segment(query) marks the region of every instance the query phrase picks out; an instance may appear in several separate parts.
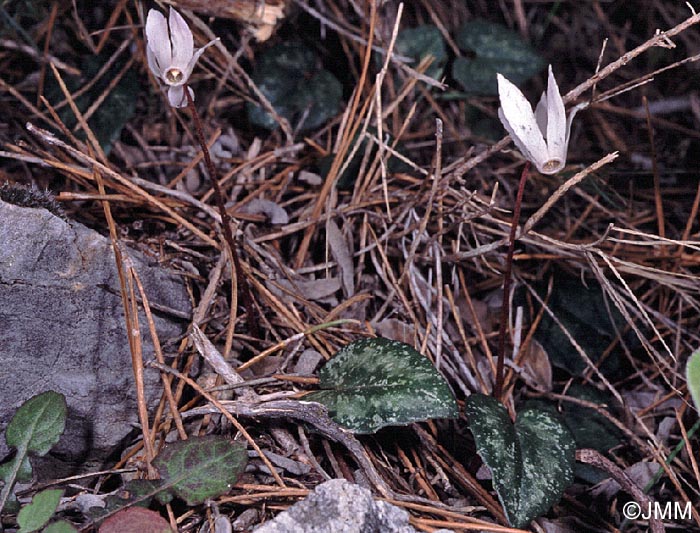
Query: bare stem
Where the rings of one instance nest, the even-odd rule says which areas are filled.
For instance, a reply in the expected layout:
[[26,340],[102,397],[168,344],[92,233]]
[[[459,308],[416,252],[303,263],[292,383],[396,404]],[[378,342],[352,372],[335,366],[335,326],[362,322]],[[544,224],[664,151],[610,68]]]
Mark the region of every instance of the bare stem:
[[514,252],[516,231],[520,215],[523,194],[530,166],[530,161],[526,162],[522,172],[515,202],[508,243],[508,251],[505,265],[503,285],[503,300],[501,310],[501,317],[498,341],[498,358],[494,389],[493,393],[494,397],[500,400],[503,389],[507,327],[510,308],[510,292],[512,272],[512,265]]
[[238,253],[238,249],[231,230],[232,221],[226,210],[222,192],[218,181],[216,169],[213,165],[203,132],[202,123],[187,85],[184,85],[184,91],[190,111],[194,120],[196,138],[202,149],[205,162],[213,188],[215,201],[220,215],[224,238],[231,251],[236,280],[242,290],[243,302],[247,310],[247,322],[251,336],[259,337],[259,331],[249,283],[242,270]]

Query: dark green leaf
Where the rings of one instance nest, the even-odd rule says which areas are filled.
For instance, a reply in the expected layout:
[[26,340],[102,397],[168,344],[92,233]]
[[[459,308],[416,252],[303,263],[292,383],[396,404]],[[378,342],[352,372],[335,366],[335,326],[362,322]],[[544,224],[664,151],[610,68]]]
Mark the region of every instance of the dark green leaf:
[[[577,448],[592,448],[604,453],[622,442],[621,433],[609,420],[594,410],[580,405],[568,402],[562,402],[561,405],[541,400],[529,400],[525,406],[548,411],[554,415],[560,412],[561,417],[574,438]],[[595,388],[573,383],[567,390],[567,395],[576,398],[600,405],[606,405],[610,399]]]
[[435,25],[423,25],[415,28],[406,29],[401,31],[397,37],[395,47],[397,52],[401,55],[414,58],[416,62],[413,66],[417,65],[422,59],[428,56],[433,56],[434,60],[425,72],[426,75],[436,79],[441,76],[444,65],[447,60],[447,52],[445,43],[439,30]]
[[[287,119],[295,128],[302,119],[301,130],[308,130],[316,128],[339,112],[342,95],[342,86],[333,75],[319,66],[319,60],[313,52],[301,43],[292,41],[280,44],[269,49],[259,57],[252,77],[259,89],[264,94],[278,114]],[[247,104],[248,119],[257,126],[269,129],[276,128],[276,121],[261,107],[254,104]]]
[[459,57],[453,65],[453,76],[463,87],[466,92],[472,94],[497,94],[496,73],[500,73],[517,85],[532,77],[544,67],[545,63],[536,52],[515,33],[500,25],[480,20],[465,23],[458,31],[455,39],[458,46],[469,53],[470,57]]
[[474,394],[467,401],[466,411],[479,455],[491,471],[495,488],[510,524],[515,527],[523,527],[536,517],[547,511],[560,497],[573,480],[573,469],[575,454],[575,443],[569,431],[555,416],[543,410],[526,409],[520,413],[515,424],[512,423],[505,408],[492,397]]
[[196,505],[208,498],[213,498],[227,492],[243,471],[247,462],[247,453],[245,447],[222,436],[206,436],[167,444],[154,460],[153,465],[159,470],[163,487],[186,501],[188,505]]
[[17,520],[20,527],[19,533],[30,533],[38,530],[46,524],[54,514],[63,494],[63,490],[59,489],[47,489],[36,494],[30,503],[22,508],[17,516]]
[[319,372],[320,386],[323,390],[305,396],[306,400],[319,402],[327,406],[331,417],[338,423],[356,433],[373,433],[385,426],[402,425],[431,418],[449,418],[458,416],[458,407],[449,387],[427,358],[406,344],[381,338],[367,338],[352,343],[344,347]]
[[[106,154],[109,154],[112,144],[120,137],[122,129],[135,112],[139,89],[138,75],[132,70],[127,70],[113,87],[109,87],[126,63],[126,58],[116,61],[88,91],[78,97],[75,102],[79,110],[84,113],[99,101],[99,105],[87,120],[89,126]],[[65,76],[64,81],[71,92],[75,92],[86,83],[92,82],[97,73],[111,57],[112,51],[105,50],[98,56],[85,55],[81,63],[82,77]],[[50,76],[46,91],[48,100],[54,105],[63,100],[64,96],[53,76]],[[65,105],[59,116],[69,129],[76,125],[77,120],[70,107]],[[77,135],[81,139],[87,138],[84,131],[80,130]],[[105,97],[104,91],[108,91]]]
[[24,452],[32,452],[40,456],[45,455],[58,441],[65,427],[67,408],[64,396],[52,391],[47,391],[31,398],[22,405],[17,411],[7,427],[6,432],[6,444]]
[[[602,354],[606,353],[611,343],[617,338],[618,332],[625,330],[625,320],[613,305],[607,305],[602,289],[595,280],[586,280],[586,286],[578,279],[557,272],[548,300],[548,307],[593,362],[597,363]],[[588,367],[557,323],[545,311],[535,336],[550,357],[552,364],[576,376],[581,375]],[[601,371],[607,375],[614,373],[619,367],[620,349],[614,349],[600,365]],[[548,297],[547,283],[534,284],[541,297]],[[639,342],[632,338],[626,338],[627,346],[636,346]]]

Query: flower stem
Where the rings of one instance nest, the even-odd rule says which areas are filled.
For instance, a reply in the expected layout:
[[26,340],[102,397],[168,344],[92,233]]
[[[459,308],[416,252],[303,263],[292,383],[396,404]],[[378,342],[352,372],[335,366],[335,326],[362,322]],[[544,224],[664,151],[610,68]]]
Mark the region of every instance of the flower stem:
[[196,138],[202,149],[205,162],[213,188],[215,201],[221,218],[221,224],[224,238],[230,249],[237,281],[239,286],[242,290],[243,303],[247,311],[247,322],[251,336],[259,337],[259,330],[249,284],[244,275],[239,258],[238,249],[231,230],[232,221],[226,210],[222,192],[218,181],[216,169],[213,165],[203,132],[202,123],[187,85],[184,85],[184,91],[188,106],[194,120]]
[[503,300],[501,310],[501,314],[500,327],[498,341],[498,358],[495,384],[493,394],[495,398],[500,400],[503,391],[504,379],[504,367],[508,318],[510,313],[510,293],[513,257],[514,253],[516,231],[520,215],[523,194],[529,171],[531,162],[527,161],[522,171],[516,198],[509,236],[508,249],[505,266],[503,284]]

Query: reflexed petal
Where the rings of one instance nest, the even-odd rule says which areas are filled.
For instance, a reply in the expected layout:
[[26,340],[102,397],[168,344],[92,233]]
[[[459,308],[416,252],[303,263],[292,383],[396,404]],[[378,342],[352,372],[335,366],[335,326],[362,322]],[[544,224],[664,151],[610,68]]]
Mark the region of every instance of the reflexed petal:
[[499,97],[501,105],[499,112],[499,117],[515,144],[525,157],[535,163],[538,169],[548,160],[548,150],[530,104],[520,90],[513,84],[501,75],[497,74]]
[[567,153],[567,122],[564,104],[562,99],[550,65],[549,67],[547,97],[547,119],[546,142],[550,159],[556,159],[565,162]]
[[220,38],[216,38],[205,45],[201,48],[195,50],[194,54],[184,70],[183,71],[185,75],[185,79],[188,79],[196,63],[206,49],[216,43]]
[[570,135],[571,124],[576,114],[581,110],[586,108],[589,104],[588,102],[584,102],[577,105],[573,107],[570,111],[567,119],[566,134],[566,143],[568,147]]
[[152,52],[152,56],[149,60],[149,66],[155,75],[161,77],[163,72],[170,64],[172,59],[171,50],[171,45],[169,36],[167,23],[164,16],[157,10],[151,9],[147,15],[146,28],[147,47]]
[[172,42],[172,66],[176,67],[185,72],[193,56],[194,50],[192,32],[184,19],[176,10],[171,7],[169,16],[170,30],[170,38]]

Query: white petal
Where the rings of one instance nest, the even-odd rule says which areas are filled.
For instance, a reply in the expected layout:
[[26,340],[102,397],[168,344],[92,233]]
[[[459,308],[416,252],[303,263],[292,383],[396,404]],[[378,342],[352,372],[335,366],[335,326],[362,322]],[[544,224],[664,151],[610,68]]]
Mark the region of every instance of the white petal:
[[150,46],[146,45],[146,51],[147,59],[149,68],[153,74],[157,77],[162,79],[163,74],[157,62],[154,54]]
[[546,139],[548,150],[550,160],[557,160],[564,164],[567,153],[567,131],[565,107],[550,65],[549,67],[547,97],[547,128]]
[[505,116],[503,112],[503,109],[499,107],[498,112],[498,116],[504,127],[510,136],[512,140],[518,149],[521,153],[526,159],[531,161],[533,160],[533,156],[530,151],[521,141],[516,135]]
[[171,7],[169,15],[170,33],[170,38],[172,42],[172,65],[184,72],[193,57],[194,49],[192,32],[184,19],[176,10]]
[[185,70],[183,71],[185,75],[185,79],[188,79],[196,63],[206,49],[216,43],[220,38],[216,38],[205,45],[201,48],[195,50],[194,54],[191,59],[187,65]]
[[571,124],[576,114],[581,110],[587,108],[589,104],[588,102],[584,102],[573,107],[570,111],[567,120],[566,143],[568,147],[570,135]]
[[546,90],[542,94],[537,106],[535,110],[535,115],[538,126],[544,137],[547,131],[547,103]]
[[[187,99],[184,93],[184,89],[182,85],[178,86],[173,86],[169,87],[168,92],[168,96],[169,102],[172,107],[179,108],[187,107],[188,104]],[[187,87],[188,90],[193,100],[194,100],[194,94],[191,88]]]
[[151,9],[147,15],[146,28],[147,47],[153,53],[149,60],[149,66],[156,76],[162,77],[163,70],[168,68],[172,60],[171,47],[167,23],[164,16],[157,10]]
[[530,104],[519,89],[513,84],[501,75],[497,73],[499,95],[501,106],[499,110],[499,117],[516,145],[526,158],[532,161],[538,168],[548,161],[548,151],[542,133],[539,128]]

